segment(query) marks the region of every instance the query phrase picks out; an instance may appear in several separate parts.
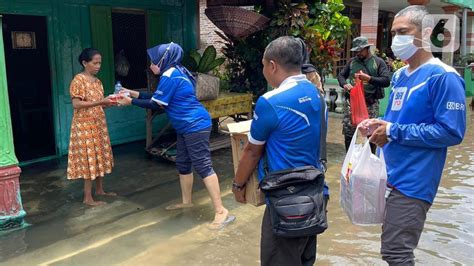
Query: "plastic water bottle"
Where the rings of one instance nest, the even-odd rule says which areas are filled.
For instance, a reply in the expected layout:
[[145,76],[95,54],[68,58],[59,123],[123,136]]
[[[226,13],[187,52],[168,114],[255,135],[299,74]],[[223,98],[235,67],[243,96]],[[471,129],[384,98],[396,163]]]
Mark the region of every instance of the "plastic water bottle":
[[122,86],[120,81],[117,81],[116,85],[115,83],[115,89],[114,94],[119,94],[122,89]]

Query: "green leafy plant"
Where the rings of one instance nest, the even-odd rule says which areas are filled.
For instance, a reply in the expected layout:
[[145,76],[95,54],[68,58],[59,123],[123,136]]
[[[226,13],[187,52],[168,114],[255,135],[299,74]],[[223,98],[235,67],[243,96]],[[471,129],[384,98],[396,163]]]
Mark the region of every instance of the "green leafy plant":
[[270,24],[273,29],[273,34],[280,36],[291,35],[295,37],[301,35],[301,30],[304,26],[306,22],[309,18],[308,16],[309,12],[308,5],[304,2],[297,4],[293,4],[291,0],[280,0],[278,3],[278,9],[273,15],[274,19],[272,20]]
[[223,53],[227,58],[226,70],[229,81],[229,89],[233,92],[251,92],[258,97],[266,91],[266,82],[262,72],[263,66],[261,62],[264,50],[269,41],[268,33],[266,30],[257,33],[244,39],[235,39],[217,32],[224,40]]
[[386,55],[386,53],[380,51],[379,49],[375,48],[374,54],[379,57],[385,60],[386,61],[388,61],[386,60],[390,58]]
[[192,72],[194,72],[206,74],[214,70],[220,66],[225,62],[225,58],[217,58],[217,52],[214,46],[208,46],[202,55],[196,50],[191,50],[189,54],[189,58],[184,63],[187,68]]
[[395,60],[387,56],[387,54],[378,50],[376,47],[375,50],[374,54],[384,60],[390,72],[392,73],[399,69],[399,68],[404,66],[404,63],[400,60]]
[[474,63],[474,53],[469,53],[462,57],[461,62],[462,66],[467,66],[471,64],[472,63]]
[[406,63],[402,61],[402,60],[398,58],[394,59],[387,56],[386,53],[381,52],[377,49],[375,49],[375,55],[383,59],[386,63],[388,68],[389,68],[390,72],[394,73],[395,72],[406,65]]
[[231,91],[240,92],[252,92],[256,97],[266,92],[267,84],[262,72],[263,67],[261,61],[265,48],[269,42],[281,36],[288,35],[303,38],[311,51],[311,61],[323,75],[331,72],[335,63],[339,59],[338,55],[344,42],[350,32],[351,22],[348,18],[340,13],[345,7],[342,0],[328,0],[323,2],[316,0],[299,1],[298,3],[288,0],[275,0],[275,9],[269,9],[265,6],[257,6],[256,11],[265,15],[271,19],[269,27],[262,31],[253,34],[243,39],[239,39],[218,33],[224,40],[223,52],[227,59],[226,69]]
[[310,11],[309,13],[311,18],[305,23],[305,27],[306,27],[320,33],[321,37],[324,41],[330,40],[334,40],[339,43],[343,43],[347,37],[348,32],[349,33],[352,23],[349,18],[341,13],[345,8],[343,0],[329,0],[324,3],[321,1],[314,1],[313,0],[314,4],[310,6]]
[[339,54],[342,50],[341,46],[346,40],[351,28],[352,23],[349,18],[341,13],[345,8],[343,0],[329,0],[325,2],[319,1],[314,1],[312,5],[310,5],[309,16],[310,17],[306,22],[302,30],[302,37],[311,49],[311,60],[316,67],[322,72],[323,76],[331,72],[336,62],[340,59]]
[[406,63],[401,60],[398,58],[394,60],[391,63],[391,67],[393,72],[395,72],[401,68],[407,65],[406,64]]

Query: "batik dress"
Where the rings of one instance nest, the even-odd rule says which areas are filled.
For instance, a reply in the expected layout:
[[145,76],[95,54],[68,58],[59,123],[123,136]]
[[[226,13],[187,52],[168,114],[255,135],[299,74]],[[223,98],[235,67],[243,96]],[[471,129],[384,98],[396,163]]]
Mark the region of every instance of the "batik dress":
[[[113,166],[113,156],[106,121],[105,114],[102,106],[98,106],[88,108],[74,109],[71,127],[68,160],[67,179],[78,179],[80,178],[93,180],[97,177],[102,177],[106,174],[111,173]],[[104,92],[102,84],[98,79],[91,81],[83,74],[77,74],[72,81],[70,85],[70,92],[71,98],[78,98],[84,101],[89,101],[93,102],[102,100],[104,97]]]

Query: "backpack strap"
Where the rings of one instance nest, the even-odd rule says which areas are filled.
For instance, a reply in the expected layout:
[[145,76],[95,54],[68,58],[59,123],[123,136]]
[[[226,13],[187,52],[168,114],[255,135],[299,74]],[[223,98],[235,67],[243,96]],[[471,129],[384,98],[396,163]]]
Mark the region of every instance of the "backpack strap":
[[327,153],[327,145],[326,141],[327,135],[327,127],[326,114],[327,108],[324,97],[321,93],[320,96],[321,109],[320,130],[320,158],[319,160],[322,165],[324,173],[326,171]]

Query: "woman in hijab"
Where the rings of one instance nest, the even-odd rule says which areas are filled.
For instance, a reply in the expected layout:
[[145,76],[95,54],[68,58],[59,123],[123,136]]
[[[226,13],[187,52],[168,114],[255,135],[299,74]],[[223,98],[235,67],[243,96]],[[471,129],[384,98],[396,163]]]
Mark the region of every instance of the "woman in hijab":
[[235,216],[230,216],[228,210],[223,206],[221,198],[218,178],[212,166],[210,150],[211,116],[198,100],[195,94],[195,79],[189,71],[182,65],[183,51],[179,44],[169,43],[156,46],[147,50],[151,62],[150,69],[155,75],[159,75],[159,82],[155,94],[149,94],[126,89],[122,91],[130,94],[131,98],[126,96],[119,100],[119,105],[134,105],[144,108],[155,109],[164,108],[177,134],[177,151],[176,164],[179,174],[182,197],[182,203],[170,205],[165,209],[170,210],[183,209],[192,207],[192,196],[193,176],[192,167],[200,175],[208,191],[215,210],[214,222],[210,225],[211,229],[220,229],[235,220]]

